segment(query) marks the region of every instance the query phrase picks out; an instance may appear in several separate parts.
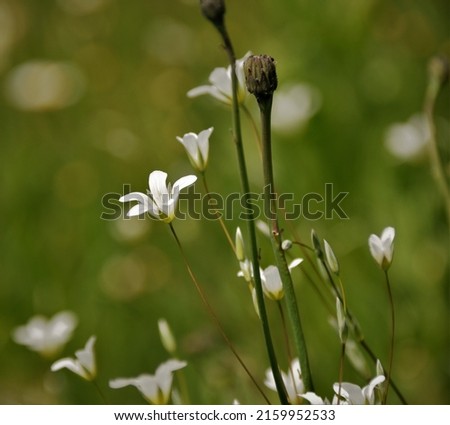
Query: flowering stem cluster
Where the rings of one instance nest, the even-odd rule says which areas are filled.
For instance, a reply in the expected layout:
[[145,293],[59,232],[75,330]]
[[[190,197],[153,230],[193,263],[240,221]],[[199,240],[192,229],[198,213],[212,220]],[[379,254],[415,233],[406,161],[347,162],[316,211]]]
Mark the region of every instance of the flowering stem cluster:
[[[248,197],[250,193],[250,188],[243,145],[238,98],[238,83],[235,66],[236,62],[236,58],[233,47],[223,19],[212,21],[222,38],[230,65],[231,73],[232,109],[233,134],[238,160],[241,183],[244,199],[244,205],[248,203]],[[280,373],[271,335],[265,304],[261,278],[259,273],[255,271],[254,278],[255,288],[258,308],[263,330],[267,350],[278,393],[282,404],[288,403],[283,381]],[[247,227],[252,255],[252,264],[253,270],[259,271],[260,267],[255,224],[256,218],[251,209],[250,216],[247,222]]]
[[[252,82],[252,91],[256,91],[255,95],[257,99],[260,111],[262,132],[262,149],[265,196],[266,217],[268,218],[272,246],[286,295],[286,306],[291,325],[295,348],[300,361],[303,380],[307,391],[313,391],[313,386],[307,351],[292,279],[287,263],[284,250],[282,248],[282,237],[278,221],[276,199],[270,194],[275,193],[271,143],[271,113],[273,97],[273,92],[278,84],[273,59],[267,56],[261,57],[249,57],[245,65],[247,84],[250,90],[249,80]],[[264,78],[256,78],[255,73],[261,74]],[[262,90],[258,90],[260,86],[257,81],[262,81]]]

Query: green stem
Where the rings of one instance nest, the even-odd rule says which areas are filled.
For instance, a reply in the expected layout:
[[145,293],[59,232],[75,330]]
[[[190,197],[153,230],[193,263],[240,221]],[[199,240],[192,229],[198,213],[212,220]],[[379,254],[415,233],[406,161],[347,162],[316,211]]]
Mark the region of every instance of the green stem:
[[277,204],[275,192],[273,172],[271,144],[271,121],[272,95],[257,99],[261,115],[263,156],[264,188],[264,202],[265,214],[268,219],[271,232],[271,240],[278,267],[285,291],[287,311],[291,326],[294,339],[294,344],[300,363],[306,392],[313,391],[313,385],[308,358],[307,349],[302,327],[295,293],[291,275],[288,266],[282,246],[282,238],[278,223],[277,212]]
[[[214,214],[217,218],[222,229],[228,242],[234,253],[235,255],[236,253],[236,249],[234,243],[230,234],[227,229],[220,213],[216,211],[215,210]],[[208,200],[211,200],[210,192],[208,186],[205,172],[202,172],[202,179],[204,187],[206,192],[206,196],[208,197]]]
[[445,204],[445,208],[449,226],[450,224],[450,190],[449,185],[440,156],[439,151],[436,132],[436,128],[434,120],[434,111],[435,103],[441,88],[441,84],[434,78],[430,78],[429,85],[425,97],[424,110],[430,134],[428,146],[432,173],[443,198]]
[[393,359],[395,336],[395,312],[393,299],[389,277],[388,272],[389,271],[385,270],[385,277],[387,288],[390,307],[391,313],[391,335],[389,355],[389,359],[387,375],[386,390],[385,389],[383,404],[386,404],[391,377]]
[[344,366],[345,352],[346,348],[346,344],[344,341],[341,345],[340,361],[339,370],[339,381],[338,400],[338,404],[340,404],[341,395],[341,391],[343,379]]
[[171,222],[169,225],[171,232],[174,237],[188,272],[195,287],[209,315],[213,321],[222,337],[232,352],[247,374],[266,402],[270,405],[270,402],[255,379],[253,375],[237,352],[233,344],[227,335],[220,321],[208,300],[207,297],[195,276],[191,268],[186,255],[179,239]]
[[236,73],[236,59],[233,47],[224,23],[216,23],[215,26],[221,35],[231,68],[232,95],[232,116],[234,139],[238,160],[239,170],[243,195],[243,205],[249,207],[247,226],[252,255],[252,265],[254,272],[254,280],[258,306],[265,342],[270,364],[280,401],[283,404],[288,404],[288,400],[286,391],[279,367],[271,335],[267,313],[266,311],[260,274],[259,253],[257,244],[255,222],[256,220],[255,213],[250,202],[250,188],[242,140],[239,106],[237,95],[238,87],[238,83]]

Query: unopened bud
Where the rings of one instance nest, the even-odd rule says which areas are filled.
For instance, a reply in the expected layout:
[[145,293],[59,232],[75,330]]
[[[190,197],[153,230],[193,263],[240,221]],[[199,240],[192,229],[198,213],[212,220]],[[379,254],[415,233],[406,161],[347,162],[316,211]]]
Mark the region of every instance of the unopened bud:
[[324,246],[326,259],[329,267],[331,271],[337,275],[339,274],[339,264],[337,259],[331,247],[328,242],[324,239]]
[[176,342],[169,325],[167,321],[164,319],[159,319],[158,322],[158,327],[162,344],[169,354],[174,354],[176,351]]
[[275,63],[274,59],[267,55],[253,55],[246,59],[244,66],[244,71],[247,89],[250,93],[254,94],[258,101],[272,96],[278,84]]
[[239,227],[237,227],[235,241],[235,252],[237,259],[241,262],[245,261],[245,250],[244,243],[241,231]]
[[200,5],[203,15],[215,25],[223,23],[223,19],[225,12],[225,5],[224,0],[200,0]]
[[343,306],[339,298],[336,298],[336,302],[337,320],[339,336],[340,337],[341,343],[345,343],[347,340],[348,334],[348,330],[346,318],[346,314],[344,310]]
[[282,246],[281,244],[283,251],[286,251],[292,248],[292,244],[293,245],[291,240],[286,239],[282,241]]

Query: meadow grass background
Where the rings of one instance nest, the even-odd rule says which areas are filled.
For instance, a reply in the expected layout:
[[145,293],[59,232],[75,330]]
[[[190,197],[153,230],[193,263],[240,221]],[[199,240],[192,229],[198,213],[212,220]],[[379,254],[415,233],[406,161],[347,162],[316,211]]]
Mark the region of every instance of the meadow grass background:
[[[134,191],[146,191],[148,174],[157,168],[168,172],[170,181],[192,172],[184,150],[174,137],[213,126],[207,175],[212,190],[225,195],[239,190],[238,170],[230,130],[230,110],[209,98],[187,99],[186,91],[205,82],[213,67],[226,66],[226,58],[214,29],[201,15],[195,0],[98,0],[90,3],[80,0],[0,0],[0,88],[0,192],[2,196],[0,246],[0,403],[102,403],[93,386],[67,371],[50,373],[51,359],[44,359],[11,341],[11,331],[37,313],[49,316],[67,308],[77,314],[80,323],[61,355],[71,355],[95,333],[100,385],[112,403],[143,403],[136,389],[108,390],[108,379],[152,372],[168,357],[160,344],[156,321],[162,316],[169,321],[180,345],[180,356],[190,363],[185,371],[193,403],[262,403],[258,395],[205,314],[166,225],[150,220],[101,220],[103,195],[122,192],[125,183]],[[321,93],[321,108],[304,126],[290,133],[273,133],[274,171],[279,191],[295,193],[299,200],[307,192],[323,193],[325,183],[332,182],[336,191],[350,192],[342,205],[350,219],[298,220],[291,225],[307,244],[312,227],[330,243],[339,259],[350,308],[358,318],[367,339],[383,362],[387,360],[389,337],[389,309],[383,276],[368,252],[367,238],[387,226],[396,227],[395,254],[390,272],[397,316],[397,335],[393,377],[411,404],[445,404],[450,402],[449,327],[449,236],[442,202],[431,175],[426,154],[407,162],[394,156],[385,147],[385,134],[391,123],[404,122],[422,109],[429,58],[437,53],[450,53],[449,8],[446,0],[375,0],[293,1],[248,0],[227,2],[227,22],[239,58],[248,51],[269,54],[276,59],[280,85],[299,82],[312,85]],[[238,266],[216,222],[187,220],[175,224],[192,266],[242,356],[261,382],[268,364],[259,325],[245,282],[237,277]],[[330,398],[332,383],[338,380],[339,341],[328,322],[329,315],[302,272],[298,269],[293,272],[317,393]],[[9,86],[17,66],[32,60],[64,61],[78,72],[73,104],[51,110],[26,110],[15,102]],[[243,118],[244,136],[252,187],[258,193],[262,181],[260,162],[250,123]],[[449,164],[449,90],[447,86],[437,104],[441,149]],[[260,236],[263,265],[273,264],[268,242]],[[363,385],[364,381],[346,364],[345,379]],[[276,308],[269,304],[269,312],[277,326]],[[278,325],[274,332],[279,346],[282,340]],[[238,220],[226,223],[233,234]],[[253,98],[246,103],[255,112]],[[399,400],[391,393],[391,403]]]

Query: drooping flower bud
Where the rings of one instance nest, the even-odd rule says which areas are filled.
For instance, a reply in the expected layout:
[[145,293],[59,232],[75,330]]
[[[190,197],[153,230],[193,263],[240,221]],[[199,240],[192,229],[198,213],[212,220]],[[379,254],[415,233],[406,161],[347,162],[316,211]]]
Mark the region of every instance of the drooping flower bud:
[[249,92],[255,95],[258,101],[259,102],[264,99],[271,97],[276,89],[278,84],[275,64],[275,60],[271,57],[267,55],[252,55],[244,62],[244,72],[246,80],[246,85]]
[[219,25],[223,23],[223,19],[225,12],[225,4],[224,0],[200,0],[200,4],[201,10],[204,16],[214,24]]

